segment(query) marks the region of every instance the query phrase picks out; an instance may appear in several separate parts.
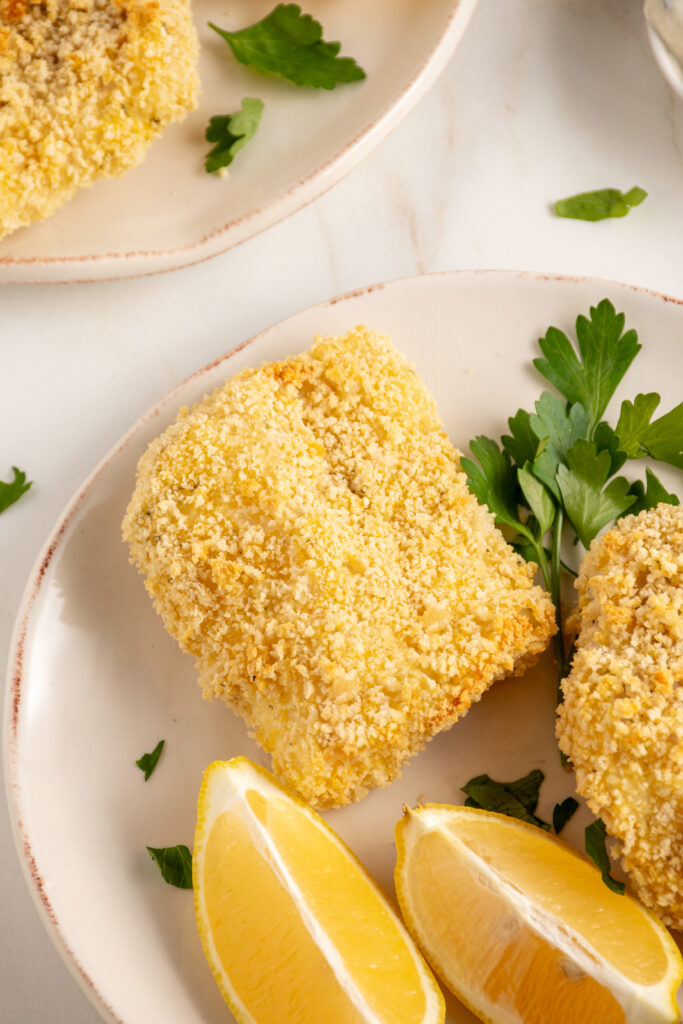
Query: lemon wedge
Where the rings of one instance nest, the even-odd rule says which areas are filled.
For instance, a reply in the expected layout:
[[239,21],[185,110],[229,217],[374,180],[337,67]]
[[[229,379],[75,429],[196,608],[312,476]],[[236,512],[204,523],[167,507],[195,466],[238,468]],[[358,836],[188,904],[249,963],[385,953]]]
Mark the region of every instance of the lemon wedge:
[[196,919],[204,952],[223,996],[240,1024],[311,1024],[325,1021],[337,1024],[435,1024],[445,1019],[443,994],[397,915],[352,853],[320,817],[301,800],[281,787],[270,774],[245,758],[213,763],[205,770],[200,792],[193,858],[193,879]]
[[498,814],[472,808],[429,805],[406,811],[396,830],[398,857],[395,875],[397,893],[404,920],[432,967],[450,988],[480,1019],[495,1024],[658,1024],[679,1020],[675,994],[683,976],[683,960],[671,936],[654,916],[631,897],[610,892],[594,865],[564,842],[528,824]]

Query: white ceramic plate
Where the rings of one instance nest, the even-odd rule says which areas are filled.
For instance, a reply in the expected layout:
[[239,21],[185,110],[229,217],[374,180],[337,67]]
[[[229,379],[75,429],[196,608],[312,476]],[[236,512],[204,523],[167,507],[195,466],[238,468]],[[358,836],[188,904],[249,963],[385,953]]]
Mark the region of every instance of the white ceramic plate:
[[[194,0],[193,9],[201,44],[200,71],[202,86],[201,106],[181,124],[170,126],[152,146],[145,162],[119,179],[103,181],[80,193],[50,219],[19,231],[0,242],[0,282],[55,282],[127,277],[173,269],[211,257],[248,238],[296,210],[336,183],[395,127],[433,83],[459,42],[477,0],[384,0],[379,4],[360,0],[307,0],[301,7],[322,21],[326,39],[342,41],[342,54],[353,56],[367,72],[367,80],[326,91],[301,88],[251,71],[235,62],[226,43],[206,26],[209,19],[226,28],[244,27],[264,16],[274,5],[274,0]],[[205,174],[202,159],[210,147],[203,138],[209,116],[238,110],[243,97],[254,95],[266,101],[258,134],[233,163],[227,179]]]
[[[195,929],[191,894],[165,886],[144,848],[192,842],[201,771],[213,759],[245,754],[266,763],[241,723],[226,707],[202,702],[192,660],[181,654],[156,615],[120,539],[120,523],[133,486],[136,462],[149,441],[171,421],[180,405],[192,403],[242,367],[289,355],[307,347],[315,333],[339,333],[361,321],[392,335],[397,346],[413,360],[436,398],[451,439],[462,448],[476,432],[498,436],[519,406],[530,407],[543,385],[530,366],[538,338],[551,323],[571,331],[576,316],[607,295],[640,333],[643,348],[625,392],[660,390],[664,409],[678,401],[683,368],[683,309],[667,298],[609,283],[490,272],[466,272],[422,277],[371,288],[302,312],[262,333],[187,380],[145,416],[99,466],[70,503],[36,564],[20,611],[10,661],[5,732],[9,796],[20,857],[40,914],[69,967],[106,1020],[135,1024],[218,1024],[230,1018],[203,958]],[[547,820],[555,803],[573,792],[572,777],[561,770],[553,736],[555,680],[547,662],[522,679],[500,682],[452,731],[435,739],[394,785],[328,817],[388,892],[393,890],[393,828],[404,804],[420,800],[461,803],[460,785],[481,771],[509,780],[539,766],[546,774],[539,812]],[[165,737],[166,748],[155,774],[146,784],[134,761]],[[580,845],[588,814],[582,810],[566,829],[567,837]],[[464,1022],[474,1019],[453,1001],[450,1020]]]

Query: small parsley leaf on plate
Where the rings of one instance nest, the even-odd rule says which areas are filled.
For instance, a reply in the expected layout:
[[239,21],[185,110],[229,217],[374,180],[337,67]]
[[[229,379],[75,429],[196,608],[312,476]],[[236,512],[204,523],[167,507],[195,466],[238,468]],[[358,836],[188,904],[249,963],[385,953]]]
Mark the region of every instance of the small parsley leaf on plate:
[[619,419],[616,429],[620,447],[630,458],[639,458],[649,456],[683,470],[683,402],[652,422],[652,416],[661,401],[658,393],[638,394],[632,403],[627,400],[622,403]]
[[231,164],[235,156],[255,134],[259,125],[264,106],[264,102],[257,98],[247,97],[242,100],[241,110],[231,115],[218,115],[211,118],[205,133],[206,141],[216,143],[205,158],[205,170],[211,174]]
[[649,466],[646,470],[646,485],[639,481],[635,481],[631,484],[630,493],[635,497],[635,501],[623,514],[633,515],[648,509],[654,508],[661,503],[676,505],[680,504],[679,498],[674,493],[669,493]]
[[559,804],[555,805],[552,818],[553,822],[553,828],[556,834],[560,833],[579,807],[578,801],[572,797],[568,797]]
[[12,481],[8,483],[0,480],[0,513],[16,502],[22,495],[28,491],[32,484],[32,481],[26,482],[26,474],[16,467],[12,467],[13,477]]
[[616,880],[610,874],[611,865],[606,846],[606,827],[602,819],[598,819],[585,828],[585,851],[601,872],[603,881],[613,892],[624,895],[625,887],[624,883]]
[[264,74],[283,78],[297,85],[328,89],[334,89],[336,85],[360,80],[366,77],[365,73],[352,57],[339,57],[340,42],[324,42],[322,25],[310,15],[303,14],[299,5],[292,3],[280,3],[262,20],[244,29],[232,32],[225,31],[209,21],[209,26],[226,40],[237,60],[244,65],[252,67]]
[[468,795],[464,806],[474,807],[507,815],[528,822],[549,832],[550,826],[534,814],[538,803],[540,785],[545,777],[542,771],[535,769],[521,779],[507,783],[498,782],[485,774],[470,779],[461,789]]
[[609,452],[605,450],[598,452],[594,443],[581,437],[567,453],[567,465],[558,465],[557,477],[565,510],[580,541],[586,548],[603,527],[618,517],[634,503],[634,497],[629,491],[630,483],[625,477],[616,477],[605,487],[611,464]]
[[580,315],[575,322],[580,358],[565,333],[551,326],[539,344],[545,358],[538,358],[533,361],[535,367],[571,404],[580,403],[589,415],[587,437],[591,437],[617,387],[640,349],[635,329],[624,332],[625,314],[617,314],[611,302],[606,299],[590,309],[590,319]]
[[144,772],[144,778],[146,782],[155,770],[163,749],[165,742],[162,738],[152,751],[144,754],[136,761],[136,765]]
[[179,888],[189,889],[193,888],[192,875],[192,855],[188,847],[184,845],[177,845],[172,847],[162,848],[154,848],[149,846],[145,847],[157,865],[164,880],[169,884]]
[[585,192],[559,200],[555,204],[555,214],[560,217],[594,222],[609,218],[622,217],[629,213],[630,209],[641,204],[647,196],[647,192],[637,186],[624,193],[617,189],[611,188]]

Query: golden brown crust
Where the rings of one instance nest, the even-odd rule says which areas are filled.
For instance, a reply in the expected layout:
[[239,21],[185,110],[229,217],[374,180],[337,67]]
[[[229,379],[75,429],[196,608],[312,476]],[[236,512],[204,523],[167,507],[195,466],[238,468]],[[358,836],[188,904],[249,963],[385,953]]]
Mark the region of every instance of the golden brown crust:
[[205,696],[222,698],[246,719],[260,744],[273,755],[273,770],[317,806],[339,805],[361,797],[372,787],[388,784],[433,734],[452,725],[495,679],[525,668],[546,646],[555,629],[553,607],[546,593],[533,584],[533,570],[508,547],[489,513],[472,497],[432,400],[414,371],[388,340],[362,327],[341,338],[318,338],[310,351],[283,362],[243,371],[170,426],[139,461],[137,485],[124,522],[123,534],[169,631],[196,657]]
[[592,810],[604,819],[608,832],[619,840],[621,856],[639,897],[668,924],[683,929],[683,508],[661,504],[658,508],[622,519],[617,527],[592,544],[578,578],[580,630],[571,672],[564,684],[564,702],[559,709],[558,734],[560,745],[576,769],[578,791],[586,797]]
[[198,43],[186,0],[77,0],[0,0],[0,236],[52,213],[80,187],[91,185],[97,178],[119,174],[143,159],[148,144],[169,123],[180,119],[196,105]]

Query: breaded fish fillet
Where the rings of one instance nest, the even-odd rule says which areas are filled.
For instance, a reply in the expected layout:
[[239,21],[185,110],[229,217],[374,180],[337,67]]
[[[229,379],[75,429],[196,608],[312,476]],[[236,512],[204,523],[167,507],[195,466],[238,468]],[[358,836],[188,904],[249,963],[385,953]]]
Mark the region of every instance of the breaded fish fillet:
[[123,525],[123,535],[169,632],[196,657],[205,697],[219,697],[241,714],[264,749],[272,754],[274,771],[318,807],[345,804],[390,781],[431,736],[455,723],[497,678],[524,670],[546,646],[555,629],[553,607],[545,591],[533,584],[533,570],[508,547],[488,511],[471,495],[431,398],[416,373],[385,337],[360,327],[343,337],[316,340],[311,350],[284,362],[243,371],[172,424],[139,460],[137,485]]
[[619,840],[621,857],[640,899],[668,924],[683,930],[683,508],[662,504],[655,509],[624,518],[617,527],[592,544],[578,577],[580,628],[571,673],[563,683],[564,701],[559,710],[558,737],[561,747],[576,768],[577,787],[593,811],[604,819],[608,833]]
[[51,214],[81,187],[91,185],[97,178],[117,175],[143,160],[148,144],[168,123],[179,120],[196,105],[198,41],[186,0],[0,0],[0,236]]

